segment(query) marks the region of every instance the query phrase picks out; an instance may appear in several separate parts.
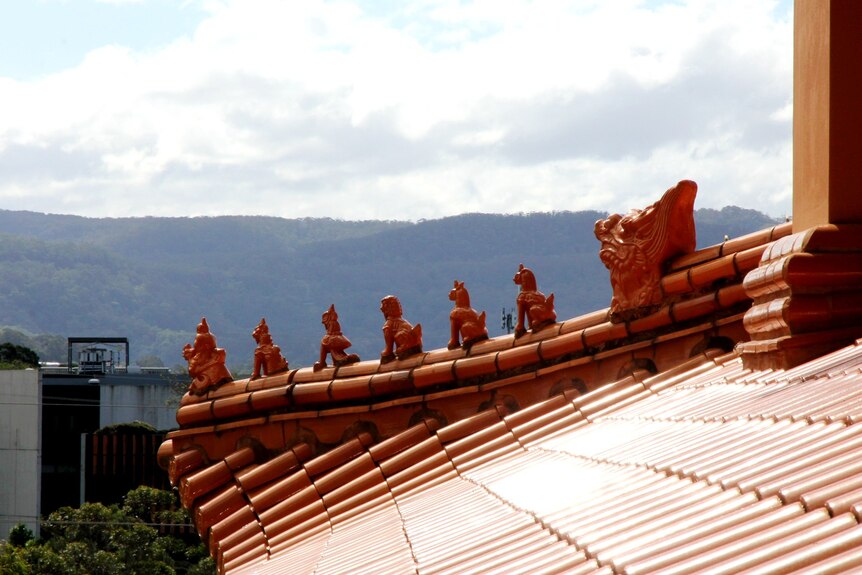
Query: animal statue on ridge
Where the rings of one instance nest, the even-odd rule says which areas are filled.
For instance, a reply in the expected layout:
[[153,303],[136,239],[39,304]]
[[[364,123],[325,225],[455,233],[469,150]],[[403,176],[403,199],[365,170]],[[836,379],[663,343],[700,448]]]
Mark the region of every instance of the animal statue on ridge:
[[206,318],[204,316],[197,328],[197,333],[193,345],[187,343],[183,349],[183,357],[188,361],[188,370],[191,380],[189,392],[194,395],[203,395],[208,391],[226,382],[232,381],[232,376],[225,364],[226,356],[226,350],[217,347],[216,338],[210,331]]
[[513,280],[515,284],[520,286],[520,291],[517,297],[517,321],[514,333],[516,338],[523,336],[526,332],[525,321],[529,328],[534,332],[556,321],[556,313],[554,309],[554,294],[552,293],[546,298],[542,292],[538,291],[535,276],[531,270],[520,263],[518,272],[514,275]]
[[264,376],[274,375],[288,370],[288,362],[282,355],[279,346],[274,345],[265,318],[262,318],[260,322],[253,332],[252,335],[258,345],[254,352],[254,361],[253,372],[250,379],[254,380]]
[[382,329],[384,337],[385,346],[380,359],[381,363],[386,363],[395,359],[403,359],[422,352],[422,333],[421,324],[417,324],[415,327],[403,318],[402,307],[398,298],[392,295],[388,295],[381,300],[381,311],[386,319]]
[[327,367],[326,359],[327,354],[331,355],[335,367],[346,365],[360,361],[360,357],[356,353],[347,354],[344,350],[348,348],[353,344],[342,334],[340,325],[336,311],[332,303],[327,311],[322,314],[322,323],[325,327],[326,333],[321,340],[319,360],[313,365],[313,371],[319,371]]
[[488,338],[488,331],[486,327],[486,314],[483,310],[480,315],[471,307],[469,294],[463,283],[455,279],[453,288],[449,293],[449,300],[454,302],[454,307],[450,314],[451,335],[447,346],[449,350],[461,347],[468,349],[475,343]]

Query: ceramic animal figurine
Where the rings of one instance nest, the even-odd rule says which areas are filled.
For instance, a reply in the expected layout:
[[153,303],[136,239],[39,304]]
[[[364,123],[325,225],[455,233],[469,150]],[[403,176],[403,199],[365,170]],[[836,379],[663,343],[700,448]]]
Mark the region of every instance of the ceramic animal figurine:
[[523,336],[526,332],[525,322],[534,332],[556,321],[556,313],[554,309],[554,294],[552,293],[546,298],[542,292],[538,291],[535,276],[531,270],[520,263],[518,272],[513,277],[514,283],[520,286],[520,291],[517,297],[517,321],[514,332],[516,338]]
[[188,362],[188,369],[191,380],[189,394],[202,395],[211,389],[233,379],[225,364],[226,354],[225,350],[217,347],[215,336],[211,333],[205,316],[197,327],[197,333],[193,345],[187,343],[183,349],[183,356]]
[[342,334],[336,311],[333,303],[327,311],[322,314],[322,323],[325,327],[326,333],[321,341],[320,352],[320,357],[313,367],[313,371],[318,371],[328,366],[326,360],[327,354],[331,355],[333,361],[333,365],[337,367],[360,361],[359,355],[353,353],[349,354],[344,351],[352,345],[348,338]]
[[253,332],[252,335],[258,345],[254,353],[254,363],[252,375],[250,379],[255,380],[262,376],[267,376],[283,372],[288,370],[288,362],[282,355],[279,346],[273,344],[265,318],[262,318],[260,322]]
[[484,311],[479,314],[471,307],[469,294],[463,283],[455,279],[453,288],[449,293],[449,300],[454,302],[454,307],[450,314],[451,335],[447,347],[451,350],[460,346],[468,350],[474,343],[488,338],[488,332],[486,326],[486,315]]
[[414,326],[404,319],[401,304],[397,297],[389,295],[381,300],[381,310],[385,318],[385,322],[383,326],[383,331],[385,346],[381,354],[381,364],[397,359],[402,359],[422,352],[422,336],[421,323]]

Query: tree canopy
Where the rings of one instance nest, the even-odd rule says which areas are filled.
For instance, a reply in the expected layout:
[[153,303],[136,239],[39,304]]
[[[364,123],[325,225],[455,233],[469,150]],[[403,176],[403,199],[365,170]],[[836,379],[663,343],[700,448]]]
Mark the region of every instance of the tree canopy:
[[7,342],[0,344],[0,369],[24,369],[30,367],[39,367],[39,356],[32,350],[26,347]]
[[77,508],[63,507],[50,514],[42,523],[40,540],[33,539],[24,526],[16,526],[10,533],[8,541],[0,541],[0,573],[14,575],[209,575],[216,573],[214,564],[200,540],[190,543],[174,535],[162,534],[157,528],[172,525],[187,525],[189,521],[186,511],[179,507],[174,493],[143,486],[130,491],[126,496],[122,506],[86,503]]

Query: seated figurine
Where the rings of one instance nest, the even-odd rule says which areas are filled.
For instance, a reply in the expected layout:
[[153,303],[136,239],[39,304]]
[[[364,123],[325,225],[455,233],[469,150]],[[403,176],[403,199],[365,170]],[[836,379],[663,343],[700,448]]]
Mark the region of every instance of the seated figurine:
[[520,263],[519,268],[513,279],[514,283],[521,286],[517,299],[518,318],[515,328],[515,337],[521,337],[526,333],[525,318],[530,330],[536,331],[556,321],[556,313],[554,309],[554,296],[553,292],[546,298],[543,293],[538,291],[535,276],[531,270]]
[[225,350],[216,346],[216,338],[209,330],[206,318],[202,318],[200,323],[197,327],[197,334],[195,338],[194,345],[186,344],[183,349],[183,356],[188,362],[188,369],[191,380],[189,392],[197,395],[201,395],[225,382],[231,381],[232,377],[225,364],[226,354]]
[[359,356],[354,353],[348,354],[343,351],[351,346],[351,342],[342,334],[336,311],[333,303],[328,310],[322,314],[322,323],[325,327],[326,333],[321,341],[319,362],[318,360],[314,365],[312,370],[317,371],[327,367],[326,358],[327,354],[331,355],[334,366],[338,367],[360,361]]
[[288,370],[288,362],[282,355],[279,346],[273,344],[269,329],[264,317],[252,333],[252,335],[258,345],[254,353],[254,365],[251,380],[259,379],[262,376],[267,376],[283,372]]
[[474,343],[488,338],[488,332],[486,326],[486,315],[484,311],[479,315],[471,306],[469,294],[463,283],[455,279],[453,288],[449,294],[449,299],[454,302],[454,307],[450,314],[451,336],[447,347],[451,350],[460,346],[467,349]]
[[413,326],[402,317],[402,307],[397,297],[390,295],[381,300],[381,310],[386,320],[382,328],[385,342],[385,347],[381,354],[381,364],[397,359],[402,359],[422,352],[422,337],[421,324]]

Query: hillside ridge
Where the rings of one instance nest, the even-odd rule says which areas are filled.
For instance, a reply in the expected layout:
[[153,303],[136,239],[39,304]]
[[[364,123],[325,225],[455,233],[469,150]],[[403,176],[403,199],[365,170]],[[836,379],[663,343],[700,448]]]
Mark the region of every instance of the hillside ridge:
[[[345,335],[353,342],[352,351],[367,359],[377,358],[382,347],[380,299],[391,292],[401,298],[406,319],[423,324],[426,349],[445,346],[448,336],[449,290],[454,279],[466,282],[475,309],[487,311],[490,334],[502,334],[501,314],[514,306],[515,287],[511,279],[520,262],[535,270],[541,291],[556,293],[558,317],[568,318],[607,306],[611,295],[607,272],[597,257],[598,243],[592,233],[594,222],[608,214],[596,211],[517,214],[466,214],[416,222],[390,221],[344,221],[327,218],[287,219],[263,216],[92,218],[0,210],[0,262],[6,272],[0,278],[0,324],[31,334],[122,336],[130,339],[132,361],[146,355],[159,356],[166,365],[182,364],[181,347],[192,338],[200,317],[206,316],[233,368],[249,369],[254,347],[251,331],[265,315],[274,339],[293,366],[310,365],[315,360],[323,331],[319,317],[332,302],[337,307]],[[729,206],[721,210],[701,209],[695,211],[699,248],[776,224],[776,220],[753,210]]]

